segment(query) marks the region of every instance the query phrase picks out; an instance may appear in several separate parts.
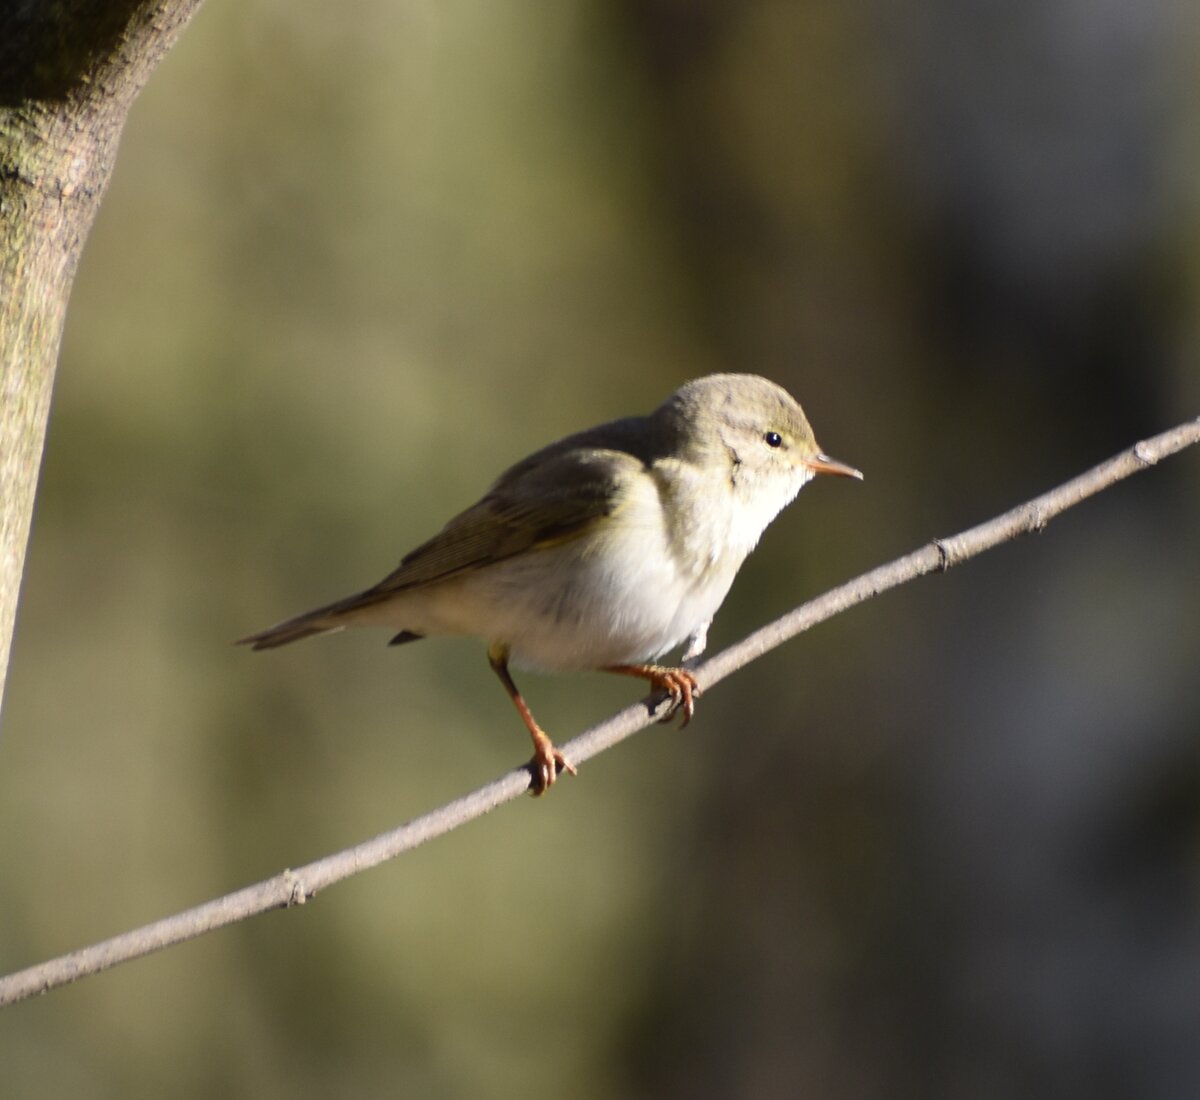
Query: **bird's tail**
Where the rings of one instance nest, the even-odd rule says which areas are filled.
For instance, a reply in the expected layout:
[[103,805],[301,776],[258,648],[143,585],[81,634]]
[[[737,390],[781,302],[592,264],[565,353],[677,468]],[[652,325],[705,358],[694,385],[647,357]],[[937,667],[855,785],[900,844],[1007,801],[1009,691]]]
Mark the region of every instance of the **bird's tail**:
[[347,624],[346,613],[362,606],[364,593],[316,609],[285,621],[263,631],[238,639],[235,644],[245,644],[256,650],[275,648],[315,635],[344,629]]
[[330,631],[344,629],[341,624],[324,624],[305,615],[257,633],[238,639],[235,644],[248,645],[254,650],[261,650],[279,647],[305,638]]

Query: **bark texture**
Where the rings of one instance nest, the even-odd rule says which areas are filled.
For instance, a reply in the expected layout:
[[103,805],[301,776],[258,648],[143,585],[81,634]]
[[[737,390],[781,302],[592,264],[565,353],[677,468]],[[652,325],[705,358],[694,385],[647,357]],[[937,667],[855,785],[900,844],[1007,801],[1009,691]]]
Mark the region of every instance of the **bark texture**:
[[54,3],[0,0],[0,697],[2,701],[55,370],[69,295],[83,245],[111,175],[120,134],[131,104],[162,56],[174,43],[201,0],[64,0]]

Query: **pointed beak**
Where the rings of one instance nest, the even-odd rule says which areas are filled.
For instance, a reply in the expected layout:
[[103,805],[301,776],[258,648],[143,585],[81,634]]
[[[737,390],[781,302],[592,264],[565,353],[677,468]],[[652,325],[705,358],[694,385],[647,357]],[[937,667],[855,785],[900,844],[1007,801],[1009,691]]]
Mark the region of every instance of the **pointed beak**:
[[840,461],[821,453],[804,459],[803,464],[815,473],[863,480],[863,474],[858,470]]

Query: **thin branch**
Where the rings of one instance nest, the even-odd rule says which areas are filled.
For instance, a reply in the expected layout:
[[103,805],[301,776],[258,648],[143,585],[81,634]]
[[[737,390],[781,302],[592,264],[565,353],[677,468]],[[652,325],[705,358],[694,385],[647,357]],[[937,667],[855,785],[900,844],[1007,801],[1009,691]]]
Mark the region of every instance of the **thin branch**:
[[[0,1006],[10,1004],[266,911],[302,904],[324,889],[352,875],[367,870],[477,818],[529,790],[531,775],[522,767],[457,800],[371,840],[157,922],[0,979]],[[1041,530],[1056,516],[1096,493],[1200,441],[1199,418],[1144,441],[1053,490],[995,518],[952,537],[938,539],[907,555],[870,571],[797,608],[694,669],[699,684],[706,689],[787,640],[872,597],[923,575],[948,569],[1022,534]],[[628,708],[561,747],[574,763],[584,762],[651,724],[664,701],[660,696]]]

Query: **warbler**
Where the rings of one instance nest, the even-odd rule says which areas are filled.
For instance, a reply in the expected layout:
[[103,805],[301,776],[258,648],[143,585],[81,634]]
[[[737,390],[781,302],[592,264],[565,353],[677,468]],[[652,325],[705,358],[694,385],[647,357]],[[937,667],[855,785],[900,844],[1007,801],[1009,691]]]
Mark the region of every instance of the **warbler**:
[[[595,669],[642,678],[671,696],[669,714],[680,710],[687,725],[700,687],[685,664],[704,651],[709,625],[726,596],[738,570],[769,524],[815,474],[862,479],[860,471],[823,453],[800,406],[782,387],[751,374],[716,374],[687,382],[648,415],[612,421],[553,442],[502,473],[479,501],[450,520],[441,531],[406,555],[395,570],[371,587],[239,640],[264,650],[350,626],[385,626],[397,631],[391,645],[438,635],[475,636],[487,643],[487,656],[533,739],[531,791],[540,795],[552,785],[560,771],[577,772],[538,724],[510,674],[510,665],[548,671]],[[655,660],[682,646],[679,665],[656,664]]]

